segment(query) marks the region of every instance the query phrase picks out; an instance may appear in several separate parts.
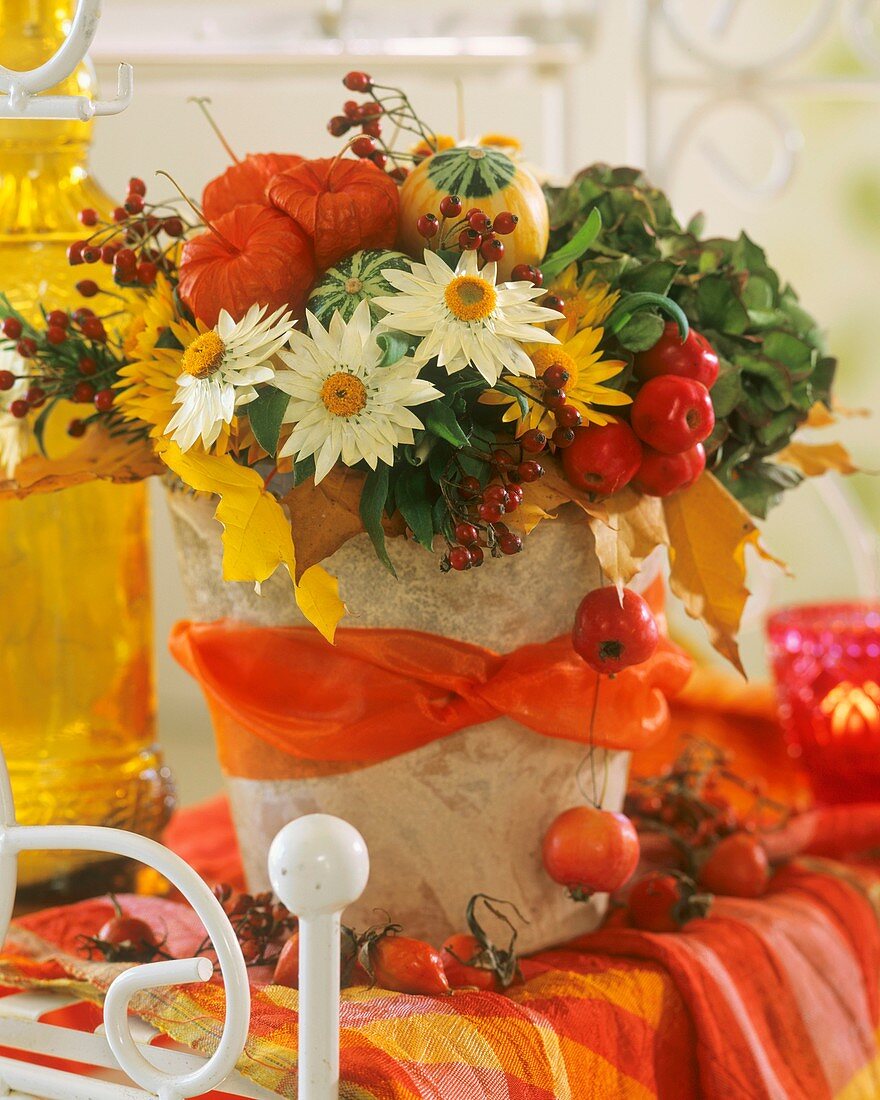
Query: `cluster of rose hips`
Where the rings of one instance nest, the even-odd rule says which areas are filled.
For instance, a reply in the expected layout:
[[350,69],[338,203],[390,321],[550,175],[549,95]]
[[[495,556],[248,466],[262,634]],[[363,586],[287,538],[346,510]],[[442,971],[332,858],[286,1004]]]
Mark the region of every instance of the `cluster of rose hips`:
[[[78,218],[85,227],[95,229],[89,238],[78,240],[69,246],[67,255],[71,266],[102,263],[112,267],[115,282],[120,286],[135,287],[153,286],[160,270],[170,271],[168,252],[188,228],[188,223],[176,212],[166,216],[159,212],[166,208],[145,203],[146,186],[143,180],[133,176],[129,182],[129,190],[123,204],[114,210],[111,221],[103,221],[92,207],[81,210]],[[93,297],[101,289],[93,279],[83,279],[76,287],[84,297]],[[163,233],[171,243],[164,245],[160,242]]]
[[[411,161],[422,159],[414,154],[400,152],[389,147],[383,139],[383,120],[387,120],[396,130],[409,131],[431,146],[435,137],[417,117],[405,93],[400,89],[375,83],[370,75],[362,71],[350,71],[343,79],[343,84],[349,91],[368,94],[371,98],[363,102],[348,100],[342,105],[342,113],[334,116],[327,123],[328,132],[335,137],[346,137],[352,131],[359,131],[348,139],[348,146],[356,157],[371,161],[397,181],[402,182],[408,174],[409,168],[396,162],[402,159]],[[380,97],[377,92],[387,93]]]
[[[275,961],[284,945],[296,928],[298,919],[269,891],[255,895],[237,892],[228,884],[220,884],[214,887],[214,894],[229,919],[241,947],[246,963],[251,966],[258,966]],[[210,940],[206,939],[198,949],[197,954],[210,949]]]
[[540,379],[543,389],[540,401],[554,416],[556,426],[549,438],[539,429],[531,429],[524,434],[520,441],[524,448],[533,453],[541,453],[551,442],[555,448],[564,449],[569,447],[574,443],[576,430],[581,425],[582,417],[578,409],[568,402],[565,387],[571,377],[569,371],[562,364],[554,363],[545,370]]
[[514,513],[523,501],[523,484],[538,481],[545,473],[542,464],[522,454],[519,458],[506,448],[496,448],[489,459],[496,478],[484,488],[478,478],[468,475],[462,477],[457,486],[458,501],[455,507],[456,522],[453,531],[454,539],[441,563],[441,569],[445,572],[451,570],[462,571],[481,566],[484,561],[484,549],[488,549],[493,557],[512,556],[522,551],[522,538],[503,523],[504,517]]
[[[457,248],[462,252],[479,250],[482,259],[488,262],[501,260],[505,251],[504,243],[498,237],[513,234],[518,223],[518,217],[510,211],[502,211],[492,218],[478,207],[472,207],[463,212],[463,203],[458,195],[445,195],[439,203],[439,215],[430,212],[422,214],[417,220],[417,230],[426,241],[434,242],[439,249]],[[529,265],[517,265],[522,269]],[[533,268],[529,267],[529,272],[536,272]],[[524,277],[531,279],[531,274]]]
[[[53,370],[44,376],[32,368],[18,376],[8,370],[0,370],[0,392],[10,391],[22,377],[32,381],[24,396],[11,402],[8,410],[14,417],[22,419],[51,400],[63,397],[76,403],[93,405],[97,413],[107,413],[113,408],[115,394],[109,383],[115,375],[115,366],[103,364],[98,348],[107,342],[108,336],[102,320],[90,309],[84,307],[70,312],[54,310],[45,315],[46,327],[44,332],[29,327],[26,333],[20,318],[7,316],[0,327],[6,340],[14,343],[17,352],[24,360],[39,363],[42,356],[51,356]],[[76,439],[85,433],[88,421],[76,418],[68,426],[68,433]],[[67,370],[59,372],[54,365],[61,358]]]
[[643,830],[661,832],[673,838],[684,853],[701,848],[737,833],[755,833],[778,827],[787,819],[787,809],[766,798],[762,781],[742,778],[731,769],[729,756],[716,746],[701,740],[694,740],[687,745],[674,763],[668,766],[658,776],[636,779],[627,796],[625,810]]

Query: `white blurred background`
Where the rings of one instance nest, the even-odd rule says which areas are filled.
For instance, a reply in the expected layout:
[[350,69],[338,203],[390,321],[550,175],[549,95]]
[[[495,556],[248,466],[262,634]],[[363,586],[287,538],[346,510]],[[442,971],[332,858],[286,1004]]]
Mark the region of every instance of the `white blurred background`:
[[[596,160],[643,165],[670,193],[682,219],[702,209],[709,232],[734,234],[745,227],[827,327],[829,345],[842,361],[837,393],[843,405],[880,410],[880,3],[864,0],[447,0],[252,0],[246,5],[218,0],[108,0],[93,56],[106,88],[120,59],[135,64],[135,103],[124,115],[98,123],[93,161],[97,176],[111,192],[121,194],[129,175],[142,175],[155,195],[167,189],[152,174],[163,167],[193,194],[228,164],[223,150],[188,97],[210,96],[215,117],[238,153],[279,150],[319,156],[338,147],[324,126],[348,96],[339,79],[350,67],[365,68],[387,83],[402,84],[435,129],[459,136],[456,81],[462,89],[465,134],[513,132],[522,140],[530,159],[558,177]],[[794,581],[759,575],[743,641],[749,670],[761,675],[760,619],[767,604],[863,593],[873,586],[872,529],[880,515],[880,482],[862,474],[822,496],[812,484],[799,488],[767,525],[767,542],[796,572]],[[158,485],[154,511],[160,736],[186,802],[210,793],[219,786],[208,720],[196,687],[168,658],[163,641],[172,622],[186,613]],[[880,469],[879,422],[856,417],[838,430],[865,468]]]

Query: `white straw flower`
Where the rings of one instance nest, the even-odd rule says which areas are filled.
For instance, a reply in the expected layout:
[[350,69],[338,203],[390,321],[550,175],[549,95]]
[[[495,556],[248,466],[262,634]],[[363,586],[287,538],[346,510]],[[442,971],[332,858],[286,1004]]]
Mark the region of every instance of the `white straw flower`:
[[386,311],[383,326],[423,338],[414,357],[424,364],[434,356],[450,375],[472,364],[491,386],[496,383],[504,368],[514,375],[534,375],[534,366],[521,343],[557,343],[556,338],[538,325],[561,319],[561,314],[532,302],[545,292],[526,281],[496,284],[497,268],[494,262],[478,268],[476,252],[470,250],[463,253],[454,271],[435,253],[425,250],[423,264],[413,264],[412,271],[383,270],[382,275],[398,290],[399,294],[375,297],[372,304]]
[[424,426],[409,407],[425,403],[442,396],[432,384],[418,377],[420,365],[407,356],[388,366],[380,366],[383,354],[371,324],[369,303],[361,301],[347,325],[337,311],[326,330],[312,313],[307,312],[309,335],[293,331],[290,336],[290,351],[279,354],[289,369],[277,373],[273,385],[291,396],[284,422],[296,425],[279,454],[300,460],[315,455],[315,483],[320,482],[338,461],[349,467],[363,460],[374,470],[379,460],[392,466],[396,446],[414,443],[413,431]]
[[221,311],[216,328],[200,334],[185,350],[181,362],[183,372],[178,378],[174,403],[180,406],[168,423],[166,433],[186,452],[200,437],[206,449],[213,445],[225,424],[230,424],[237,408],[257,398],[255,385],[273,380],[275,372],[270,360],[286,342],[295,322],[289,313],[282,308],[265,317],[267,307],[254,304],[240,322],[235,322],[226,310]]

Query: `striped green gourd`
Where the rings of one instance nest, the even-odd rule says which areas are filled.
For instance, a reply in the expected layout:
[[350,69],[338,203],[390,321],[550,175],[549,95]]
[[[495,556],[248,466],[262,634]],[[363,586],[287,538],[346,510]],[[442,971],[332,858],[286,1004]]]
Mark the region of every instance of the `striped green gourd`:
[[411,266],[411,259],[402,253],[389,250],[361,250],[328,270],[322,277],[311,293],[307,306],[324,325],[328,324],[337,309],[346,322],[350,319],[359,303],[364,300],[370,302],[370,310],[374,321],[378,321],[384,313],[372,304],[371,300],[377,296],[395,293],[395,289],[381,273],[386,268],[409,270]]

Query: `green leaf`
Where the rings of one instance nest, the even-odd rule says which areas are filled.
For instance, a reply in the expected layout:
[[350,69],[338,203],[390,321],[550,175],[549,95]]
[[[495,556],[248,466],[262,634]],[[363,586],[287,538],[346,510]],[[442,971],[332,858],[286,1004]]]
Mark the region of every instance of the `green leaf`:
[[602,217],[598,208],[594,208],[578,231],[561,247],[546,257],[540,266],[545,282],[550,282],[571,264],[577,261],[587,252],[598,236],[602,227]]
[[278,447],[279,437],[284,414],[288,406],[290,399],[287,394],[271,386],[261,391],[256,399],[248,404],[246,408],[251,428],[258,443],[268,454],[274,457]]
[[294,463],[293,472],[293,483],[295,488],[310,478],[314,477],[315,471],[315,457],[312,455]]
[[748,312],[737,296],[730,281],[724,275],[711,275],[701,280],[697,289],[697,308],[701,327],[733,334],[740,334],[747,330],[749,321]]
[[423,470],[411,467],[403,467],[395,478],[395,491],[397,507],[419,543],[430,551],[433,543],[434,525],[430,500],[430,483]]
[[644,313],[630,318],[617,333],[617,338],[621,345],[628,350],[636,353],[648,350],[654,346],[663,334],[665,324],[662,317],[654,313]]
[[634,265],[620,276],[620,288],[631,293],[642,292],[650,292],[662,295],[666,294],[678,269],[678,265],[670,261],[656,261],[643,264]]
[[177,338],[170,327],[164,327],[155,343],[155,347],[164,349],[183,350],[183,346]]
[[717,421],[727,417],[736,409],[743,397],[743,392],[739,369],[722,359],[720,369],[719,376],[711,390],[711,397]]
[[528,402],[521,390],[500,378],[495,384],[494,389],[516,399],[522,417],[527,417],[529,410]]
[[[608,319],[606,327],[611,333],[619,334],[641,310],[656,309],[667,315],[677,324],[682,341],[687,338],[689,331],[689,322],[682,308],[669,297],[651,292],[640,292],[625,296],[614,309]],[[664,328],[662,319],[655,342]],[[630,348],[630,350],[646,350],[643,348]]]
[[362,492],[359,509],[364,526],[369,535],[378,558],[396,578],[396,573],[386,548],[382,518],[389,492],[389,478],[390,468],[380,460],[375,471],[371,470],[367,475]]
[[469,439],[462,429],[455,415],[447,405],[438,399],[427,406],[423,419],[426,429],[458,448],[468,446]]
[[382,357],[378,367],[388,367],[398,362],[407,355],[412,347],[419,342],[417,338],[399,332],[394,329],[377,334],[376,340],[382,352]]
[[44,457],[48,457],[46,452],[44,439],[46,429],[50,415],[60,399],[56,398],[49,401],[40,412],[33,424],[33,431],[36,442],[40,452]]

